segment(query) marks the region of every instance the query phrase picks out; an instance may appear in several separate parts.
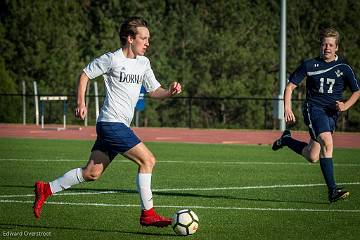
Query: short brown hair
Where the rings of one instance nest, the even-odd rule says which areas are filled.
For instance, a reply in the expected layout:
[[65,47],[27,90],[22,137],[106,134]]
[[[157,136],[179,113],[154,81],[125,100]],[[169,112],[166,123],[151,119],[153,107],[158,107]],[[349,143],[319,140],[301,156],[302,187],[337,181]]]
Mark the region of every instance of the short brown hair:
[[126,45],[128,36],[135,38],[137,33],[137,27],[144,27],[148,28],[148,24],[144,19],[140,17],[135,16],[127,19],[122,23],[119,29],[119,35],[122,46]]
[[334,37],[336,40],[336,44],[339,45],[340,40],[340,36],[339,32],[334,28],[330,27],[328,28],[326,28],[320,31],[319,37],[320,43],[322,43],[324,39],[325,38],[330,37]]

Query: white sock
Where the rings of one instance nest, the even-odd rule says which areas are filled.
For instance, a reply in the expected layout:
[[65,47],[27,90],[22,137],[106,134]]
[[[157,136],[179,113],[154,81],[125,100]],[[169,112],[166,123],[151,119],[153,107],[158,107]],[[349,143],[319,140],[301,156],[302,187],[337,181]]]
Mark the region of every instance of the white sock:
[[49,183],[50,185],[51,191],[52,193],[56,193],[69,188],[74,185],[81,183],[85,181],[82,174],[82,169],[80,168],[75,168],[77,169],[73,169],[65,173],[64,175]]
[[136,182],[138,191],[140,194],[141,204],[141,208],[147,210],[153,208],[153,198],[151,188],[151,180],[152,174],[150,173],[138,173],[137,175]]

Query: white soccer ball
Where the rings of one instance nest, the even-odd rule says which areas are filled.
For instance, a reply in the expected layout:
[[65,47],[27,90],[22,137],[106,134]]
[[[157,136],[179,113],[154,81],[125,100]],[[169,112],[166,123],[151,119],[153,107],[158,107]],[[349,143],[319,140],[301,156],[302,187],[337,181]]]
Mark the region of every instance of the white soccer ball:
[[197,230],[198,229],[199,219],[198,217],[192,210],[188,209],[183,209],[185,210],[180,210],[175,213],[172,218],[172,227],[174,231],[177,235],[180,235],[185,236],[194,234]]

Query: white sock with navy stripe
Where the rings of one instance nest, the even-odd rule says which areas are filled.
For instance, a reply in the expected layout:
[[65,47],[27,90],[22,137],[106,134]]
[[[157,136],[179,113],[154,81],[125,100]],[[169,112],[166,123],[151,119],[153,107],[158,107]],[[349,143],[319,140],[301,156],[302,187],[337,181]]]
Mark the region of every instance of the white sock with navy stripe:
[[50,184],[51,192],[54,193],[59,192],[63,190],[67,189],[74,185],[81,183],[85,181],[82,174],[82,169],[80,168],[75,168],[77,169],[73,169],[65,173],[64,175],[49,183]]
[[150,173],[138,173],[136,179],[137,188],[140,195],[142,209],[148,210],[152,208],[153,208],[153,198],[151,188],[151,180],[152,174]]

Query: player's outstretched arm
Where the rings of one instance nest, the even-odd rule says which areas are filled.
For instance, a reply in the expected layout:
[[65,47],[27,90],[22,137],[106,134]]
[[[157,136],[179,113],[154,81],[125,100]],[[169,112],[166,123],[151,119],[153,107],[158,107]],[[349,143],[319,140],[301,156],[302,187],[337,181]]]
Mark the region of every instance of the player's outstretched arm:
[[81,119],[84,120],[87,113],[87,108],[85,102],[85,96],[88,80],[89,82],[89,77],[83,72],[80,76],[79,78],[77,90],[77,106],[75,110],[75,115],[76,117]]
[[177,82],[173,82],[169,87],[167,90],[161,87],[157,88],[155,91],[149,93],[149,96],[153,98],[167,98],[181,93],[182,89],[181,84]]

